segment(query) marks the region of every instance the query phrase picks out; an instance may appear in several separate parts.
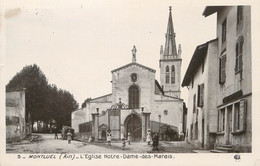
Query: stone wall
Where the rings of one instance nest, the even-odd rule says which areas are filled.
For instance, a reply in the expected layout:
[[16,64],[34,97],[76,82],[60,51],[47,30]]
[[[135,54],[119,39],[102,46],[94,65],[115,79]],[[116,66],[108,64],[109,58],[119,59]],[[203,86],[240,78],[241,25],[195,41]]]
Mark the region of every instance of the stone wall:
[[[234,104],[240,102],[241,100],[245,100],[247,104],[246,109],[245,120],[245,129],[238,133],[233,131],[228,137],[229,133],[225,130],[224,133],[217,136],[216,144],[225,144],[229,142],[233,145],[242,147],[242,151],[251,151],[252,133],[252,126],[251,107],[252,97],[251,99],[252,91],[252,67],[251,44],[251,10],[250,6],[243,6],[243,18],[241,23],[237,25],[237,6],[225,7],[221,12],[218,12],[217,19],[217,37],[221,40],[222,34],[222,23],[226,18],[227,22],[226,39],[226,43],[224,43],[220,40],[218,41],[219,49],[219,56],[226,54],[227,58],[226,63],[226,81],[222,84],[218,85],[218,89],[217,104],[219,109],[225,109],[225,115],[227,119],[228,112],[227,107],[232,108],[232,131],[234,130],[235,124]],[[243,38],[242,70],[241,72],[235,72],[236,58],[236,45],[241,38]],[[239,91],[242,92],[242,96],[234,97],[229,101],[225,101],[224,99]],[[229,124],[226,119],[225,126]]]
[[6,140],[7,142],[18,141],[26,137],[26,130],[25,111],[25,91],[18,91],[14,92],[7,92],[6,95]]
[[[191,80],[189,87],[188,106],[187,121],[188,141],[193,143],[200,147],[205,147],[207,150],[210,146],[209,137],[209,132],[216,132],[217,128],[217,119],[216,96],[217,92],[215,87],[218,83],[218,70],[217,63],[218,65],[217,44],[217,40],[207,42],[207,50],[206,54],[205,59],[200,58],[201,64],[197,68],[194,75],[189,77],[193,77],[193,86]],[[204,102],[203,106],[198,106],[198,86],[204,83]],[[195,106],[195,110],[193,107],[194,104],[193,99],[194,95],[196,95]],[[191,125],[194,127],[191,129]],[[204,56],[200,55],[195,55],[198,56]]]

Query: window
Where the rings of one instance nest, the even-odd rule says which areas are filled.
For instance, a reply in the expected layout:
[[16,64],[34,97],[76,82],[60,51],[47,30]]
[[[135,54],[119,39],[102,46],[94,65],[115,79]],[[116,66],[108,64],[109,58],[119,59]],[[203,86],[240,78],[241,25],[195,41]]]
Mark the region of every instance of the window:
[[132,85],[129,89],[129,108],[134,109],[139,108],[139,90],[137,86],[136,85]]
[[174,64],[171,68],[171,84],[175,84],[175,67]]
[[235,106],[235,123],[234,128],[235,126],[235,131],[240,129],[240,103],[236,103]]
[[240,102],[236,103],[235,104],[235,111],[234,126],[234,132],[239,132],[244,131],[246,126],[245,127],[246,121],[246,100],[241,100]]
[[193,124],[191,124],[190,129],[190,136],[192,140],[193,138]]
[[204,101],[204,84],[200,84],[202,85],[198,85],[198,101],[197,105],[200,107],[203,107]]
[[225,83],[226,79],[226,55],[222,55],[224,56],[220,57],[219,64],[219,83],[221,84]]
[[218,132],[222,132],[225,131],[225,108],[222,108],[224,109],[219,110],[218,115]]
[[167,64],[166,69],[166,84],[169,84],[170,80],[169,82],[169,66]]
[[194,94],[193,99],[193,114],[195,112],[196,108],[196,94]]
[[222,24],[222,43],[225,43],[226,41],[226,21],[227,23],[226,19],[225,19]]
[[238,6],[237,9],[237,29],[242,22],[243,18],[243,7],[242,6]]
[[136,73],[132,73],[130,77],[131,77],[131,81],[134,82],[138,81],[137,80],[137,74]]
[[198,139],[198,121],[195,122],[195,126],[194,126],[195,128],[194,131],[195,129],[194,134],[194,139]]
[[243,44],[244,42],[243,37],[240,36],[237,42],[236,47],[236,55],[235,70],[236,75],[237,73],[241,73],[241,79],[242,77],[242,71],[243,65],[242,67],[243,63],[242,61],[243,53]]

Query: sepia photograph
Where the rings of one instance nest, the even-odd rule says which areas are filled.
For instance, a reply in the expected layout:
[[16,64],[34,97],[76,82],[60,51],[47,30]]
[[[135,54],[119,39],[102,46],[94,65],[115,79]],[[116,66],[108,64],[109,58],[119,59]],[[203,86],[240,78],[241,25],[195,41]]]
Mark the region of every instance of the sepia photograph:
[[38,159],[83,161],[109,159],[117,159],[122,162],[135,159],[156,161],[158,165],[162,159],[170,165],[173,159],[180,160],[177,155],[216,156],[232,156],[228,159],[238,164],[244,156],[253,155],[253,123],[257,121],[252,112],[253,67],[252,42],[252,18],[254,5],[243,3],[232,4],[222,3],[192,3],[169,0],[165,1],[101,1],[81,1],[73,3],[69,1],[59,2],[34,0],[32,4],[28,2],[11,3],[5,2],[1,10],[1,71],[1,86],[4,100],[3,123],[4,154],[18,161],[34,160],[34,164]]

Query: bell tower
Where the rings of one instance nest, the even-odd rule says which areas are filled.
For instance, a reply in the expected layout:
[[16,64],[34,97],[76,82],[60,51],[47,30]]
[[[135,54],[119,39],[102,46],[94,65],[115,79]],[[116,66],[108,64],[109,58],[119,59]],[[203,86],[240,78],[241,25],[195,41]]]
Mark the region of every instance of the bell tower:
[[161,46],[160,51],[160,58],[159,62],[160,72],[160,82],[164,92],[164,94],[170,96],[180,98],[180,93],[181,93],[180,89],[181,69],[181,61],[182,63],[181,54],[181,45],[179,45],[178,50],[178,52],[176,48],[175,36],[172,19],[172,10],[170,5],[169,10],[169,16],[166,35],[165,36],[166,39],[164,49],[163,51],[163,46]]

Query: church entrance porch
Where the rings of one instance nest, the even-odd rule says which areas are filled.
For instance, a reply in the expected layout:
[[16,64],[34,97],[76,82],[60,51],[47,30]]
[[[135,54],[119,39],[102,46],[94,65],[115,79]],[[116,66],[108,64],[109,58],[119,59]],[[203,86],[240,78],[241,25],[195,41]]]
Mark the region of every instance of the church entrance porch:
[[119,103],[112,105],[110,109],[101,114],[99,114],[99,110],[97,107],[97,113],[92,113],[92,137],[93,137],[100,140],[106,138],[106,137],[105,133],[110,132],[111,132],[112,141],[113,140],[121,140],[122,138],[126,138],[131,137],[131,141],[146,141],[146,138],[147,130],[150,129],[150,112],[145,112],[143,107],[140,109],[129,109],[127,105],[123,104],[120,99]]
[[142,126],[141,119],[138,115],[134,114],[132,114],[128,116],[125,121],[125,127],[126,129],[124,134],[126,135],[124,136],[128,136],[128,132],[130,132],[131,136],[131,140],[134,141],[141,141],[142,135]]

